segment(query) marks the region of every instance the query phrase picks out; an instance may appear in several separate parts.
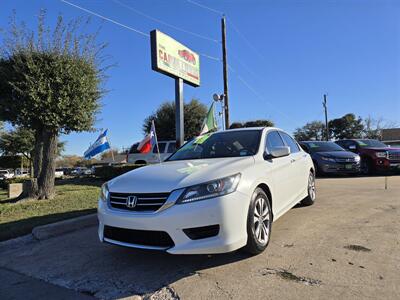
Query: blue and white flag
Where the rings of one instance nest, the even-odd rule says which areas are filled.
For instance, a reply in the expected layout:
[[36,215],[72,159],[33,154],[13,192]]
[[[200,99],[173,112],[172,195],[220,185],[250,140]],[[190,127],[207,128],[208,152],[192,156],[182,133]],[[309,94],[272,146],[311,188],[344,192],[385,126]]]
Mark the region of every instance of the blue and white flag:
[[110,149],[110,145],[106,135],[107,135],[107,129],[102,133],[101,133],[95,142],[90,146],[88,150],[85,151],[84,155],[85,159],[90,159],[98,154],[102,153],[103,152],[108,149]]

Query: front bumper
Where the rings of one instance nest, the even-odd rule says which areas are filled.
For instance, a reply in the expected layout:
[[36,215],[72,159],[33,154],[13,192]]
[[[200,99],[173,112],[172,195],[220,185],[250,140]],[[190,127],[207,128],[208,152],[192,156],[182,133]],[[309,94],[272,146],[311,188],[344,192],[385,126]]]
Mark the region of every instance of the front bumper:
[[379,158],[374,161],[374,168],[378,171],[384,172],[387,171],[400,171],[400,161],[396,160],[389,160],[385,158]]
[[[176,204],[165,210],[153,213],[144,213],[116,210],[111,208],[104,202],[99,199],[98,208],[98,212],[99,226],[98,233],[100,241],[129,247],[158,250],[164,250],[173,254],[202,254],[221,253],[233,251],[244,246],[247,241],[247,232],[246,228],[247,220],[247,215],[250,196],[244,194],[238,191],[224,196],[196,202],[184,204]],[[174,245],[169,248],[137,244],[127,243],[123,241],[111,240],[104,236],[104,230],[105,226],[135,230],[157,231],[166,232],[172,240]],[[216,236],[193,240],[182,229],[209,226],[211,225],[219,225],[219,231]]]
[[351,162],[347,163],[329,162],[327,162],[323,161],[319,166],[321,170],[325,173],[338,174],[338,173],[343,174],[355,174],[360,172],[360,163]]

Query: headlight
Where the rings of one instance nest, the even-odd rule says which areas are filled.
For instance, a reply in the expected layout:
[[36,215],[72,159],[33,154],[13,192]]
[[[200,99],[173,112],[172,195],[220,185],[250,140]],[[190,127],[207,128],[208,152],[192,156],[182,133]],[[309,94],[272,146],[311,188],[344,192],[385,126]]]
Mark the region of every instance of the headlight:
[[321,159],[325,161],[335,162],[336,160],[333,158],[327,157],[323,157],[322,155]]
[[101,186],[100,197],[100,199],[104,202],[106,202],[107,201],[109,197],[109,192],[108,185],[109,184],[105,183]]
[[355,156],[354,159],[355,162],[359,162],[360,160],[360,156]]
[[181,204],[204,200],[206,199],[224,195],[234,192],[236,189],[240,180],[241,173],[220,179],[197,185],[186,188],[185,190],[177,202],[177,204]]
[[386,158],[387,156],[387,152],[376,152],[376,156],[379,158]]

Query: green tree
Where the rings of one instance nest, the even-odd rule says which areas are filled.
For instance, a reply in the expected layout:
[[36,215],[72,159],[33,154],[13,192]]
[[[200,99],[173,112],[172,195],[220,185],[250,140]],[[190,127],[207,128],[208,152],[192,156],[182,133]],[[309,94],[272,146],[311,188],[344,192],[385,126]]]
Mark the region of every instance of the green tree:
[[51,199],[54,195],[54,179],[55,161],[57,154],[58,138],[60,134],[92,130],[96,114],[100,108],[99,101],[104,92],[102,85],[105,75],[104,58],[101,54],[106,45],[97,43],[97,34],[88,34],[82,33],[87,23],[78,18],[66,24],[60,14],[53,30],[45,25],[45,10],[39,13],[37,33],[27,28],[25,24],[17,24],[15,15],[11,18],[10,29],[5,32],[1,46],[0,67],[0,119],[7,121],[14,125],[32,129],[35,133],[34,164],[34,174],[37,185],[34,191],[37,199]]
[[323,122],[319,121],[313,121],[308,123],[302,127],[296,129],[294,133],[294,136],[296,140],[301,141],[314,140],[319,141],[324,139],[325,135],[325,126]]
[[362,118],[360,117],[357,118],[354,114],[349,113],[339,118],[329,121],[328,126],[330,130],[331,135],[336,139],[355,138],[361,138],[363,135],[364,127]]
[[[152,119],[154,121],[158,140],[175,140],[175,102],[163,102],[156,111],[145,119],[143,125],[143,131],[145,135],[150,131]],[[196,99],[192,99],[189,103],[184,103],[184,122],[185,140],[188,140],[200,134],[201,127],[208,110],[207,107]]]
[[273,127],[274,125],[273,121],[264,119],[258,119],[258,120],[242,122],[235,122],[230,125],[229,129],[241,128],[254,127]]

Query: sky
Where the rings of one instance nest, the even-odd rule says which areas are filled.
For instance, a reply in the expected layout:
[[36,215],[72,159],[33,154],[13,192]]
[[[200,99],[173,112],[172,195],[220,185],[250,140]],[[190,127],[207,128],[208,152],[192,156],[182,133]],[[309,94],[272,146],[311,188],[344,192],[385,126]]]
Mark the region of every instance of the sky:
[[[99,41],[109,43],[104,53],[110,56],[109,63],[116,65],[107,71],[108,78],[105,87],[109,91],[102,99],[102,108],[95,125],[96,129],[108,128],[110,141],[113,147],[127,147],[143,138],[142,125],[145,118],[156,110],[161,103],[174,100],[174,79],[151,70],[150,39],[137,31],[147,34],[154,29],[159,29],[200,54],[201,86],[196,88],[184,84],[184,101],[196,98],[209,107],[213,93],[223,93],[221,53],[221,12],[227,16],[227,47],[229,70],[228,76],[231,122],[270,118],[277,126],[291,133],[294,129],[314,120],[324,120],[322,101],[324,92],[328,95],[328,119],[340,117],[350,112],[362,117],[382,118],[389,122],[400,123],[400,1],[378,0],[306,0],[302,1],[288,0],[195,0],[153,0],[145,1],[123,0],[108,0],[96,1],[68,0],[69,2],[113,20],[129,28],[92,16],[92,25],[86,29],[91,33],[101,26]],[[58,0],[0,0],[0,28],[7,28],[9,16],[16,10],[17,20],[26,22],[29,27],[36,28],[38,11],[44,7],[47,11],[47,24],[53,26],[59,13],[68,19],[91,14]],[[97,137],[99,132],[73,133],[60,139],[67,142],[64,154],[82,154]]]

